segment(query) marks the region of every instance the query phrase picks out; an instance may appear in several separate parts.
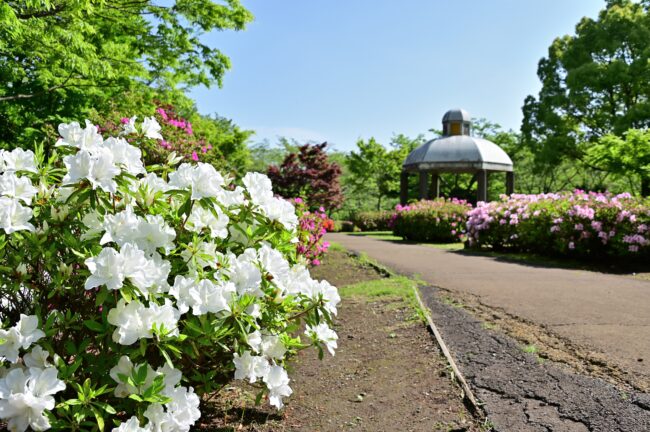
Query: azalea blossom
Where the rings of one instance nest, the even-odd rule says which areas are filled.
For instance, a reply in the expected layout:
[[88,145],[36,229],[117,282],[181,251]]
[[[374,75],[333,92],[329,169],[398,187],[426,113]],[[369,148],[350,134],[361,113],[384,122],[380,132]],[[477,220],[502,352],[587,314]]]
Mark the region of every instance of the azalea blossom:
[[288,377],[286,370],[280,366],[275,365],[270,367],[270,369],[263,379],[266,384],[269,391],[269,400],[271,405],[275,406],[279,409],[284,406],[282,398],[290,396],[292,394],[292,390],[289,386],[290,379]]
[[120,424],[119,426],[112,429],[112,432],[152,432],[151,427],[140,427],[139,421],[137,417],[133,416],[127,421]]
[[26,177],[18,177],[14,172],[8,171],[0,175],[0,195],[1,195],[19,200],[28,205],[30,205],[34,196],[38,193],[38,189],[32,185],[32,182]]
[[44,332],[38,328],[38,318],[34,315],[27,315],[21,314],[18,323],[14,326],[6,330],[0,328],[0,340],[4,341],[0,346],[0,357],[12,363],[17,362],[20,348],[27,350],[33,344],[45,336]]
[[33,367],[28,369],[26,374],[21,368],[11,369],[4,378],[0,379],[0,418],[5,420],[10,431],[15,432],[23,432],[29,427],[37,431],[45,430],[50,428],[49,419],[45,416],[44,411],[54,409],[55,403],[53,395],[65,389],[65,383],[58,379],[58,371],[52,367],[44,369]]
[[30,221],[33,216],[33,212],[31,208],[23,206],[18,200],[6,197],[0,197],[0,228],[4,229],[7,234],[23,230],[32,231],[36,230],[34,226]]
[[236,367],[234,379],[248,379],[250,383],[255,383],[257,379],[265,377],[269,372],[271,367],[267,359],[263,356],[252,356],[250,351],[245,351],[241,356],[235,352],[233,361]]
[[25,150],[20,148],[16,148],[11,151],[2,150],[0,154],[2,161],[2,166],[5,171],[27,171],[37,173],[38,171],[35,160],[35,156],[32,150]]
[[145,117],[141,126],[142,132],[147,138],[162,140],[163,138],[160,133],[161,127],[157,121],[154,117]]
[[334,356],[337,345],[338,336],[335,331],[330,328],[326,323],[321,323],[315,326],[306,325],[305,334],[317,342],[323,343],[326,347],[330,354]]

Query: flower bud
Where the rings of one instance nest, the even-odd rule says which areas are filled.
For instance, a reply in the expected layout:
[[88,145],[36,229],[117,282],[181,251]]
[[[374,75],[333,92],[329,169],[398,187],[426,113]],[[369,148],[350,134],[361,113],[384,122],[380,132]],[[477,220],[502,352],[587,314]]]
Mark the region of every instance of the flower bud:
[[73,269],[71,265],[66,265],[65,263],[61,263],[58,268],[59,271],[61,275],[65,277],[69,277],[72,275],[72,271]]
[[27,273],[27,267],[25,263],[20,263],[16,268],[16,272],[22,276],[25,276]]

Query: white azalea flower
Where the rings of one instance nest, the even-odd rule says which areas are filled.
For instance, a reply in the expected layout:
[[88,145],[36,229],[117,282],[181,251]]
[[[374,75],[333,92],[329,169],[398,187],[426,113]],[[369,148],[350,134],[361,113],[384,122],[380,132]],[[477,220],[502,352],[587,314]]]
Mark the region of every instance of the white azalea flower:
[[159,305],[152,303],[148,308],[138,301],[134,300],[127,304],[122,298],[115,307],[108,312],[108,322],[117,327],[113,334],[113,340],[117,343],[124,345],[130,345],[143,338],[152,338],[153,334],[152,330],[155,325],[158,329],[164,326],[168,336],[177,336],[179,332],[177,325],[181,314],[179,310],[174,308],[170,300],[166,299],[164,305]]
[[[263,298],[264,294],[261,288],[262,274],[254,262],[255,257],[250,257],[250,254],[243,254],[238,257],[231,256],[229,267],[227,271],[230,281],[234,283],[237,289],[237,293],[240,295],[248,294]],[[250,251],[255,251],[252,249],[247,249]]]
[[140,427],[139,419],[135,416],[133,416],[128,420],[120,424],[119,426],[112,429],[112,432],[152,432],[150,427]]
[[144,294],[151,293],[158,293],[162,291],[167,291],[167,284],[166,280],[171,269],[171,264],[167,261],[163,260],[157,254],[150,258],[146,256],[144,251],[140,250],[137,246],[131,243],[127,243],[120,249],[120,254],[122,261],[122,272],[125,277]]
[[148,173],[137,182],[133,182],[131,188],[136,198],[140,204],[147,207],[152,205],[158,193],[168,191],[169,187],[165,180],[159,177],[154,173]]
[[198,232],[200,233],[203,229],[209,229],[212,238],[226,238],[228,235],[228,231],[227,227],[230,219],[223,212],[219,206],[214,206],[214,210],[217,214],[217,216],[210,210],[204,208],[199,205],[195,205],[193,208],[187,221],[186,227],[189,231]]
[[176,233],[174,229],[167,225],[162,216],[158,215],[147,215],[145,219],[139,218],[138,223],[133,241],[141,248],[150,254],[160,248],[164,249],[167,254],[175,247],[173,241],[176,237]]
[[259,330],[255,330],[247,335],[247,342],[248,344],[255,353],[259,352],[261,348],[262,340],[262,336],[260,331]]
[[125,134],[129,134],[136,133],[138,132],[135,124],[137,117],[137,115],[130,118],[129,119],[127,123],[123,125],[123,129],[122,133]]
[[262,335],[261,350],[264,355],[270,358],[274,359],[279,360],[283,359],[285,354],[288,351],[282,342],[280,337],[276,335]]
[[222,190],[221,187],[225,182],[221,174],[217,172],[213,165],[205,163],[198,163],[194,168],[192,172],[191,181],[192,194],[191,197],[194,200],[206,197],[216,197],[220,195]]
[[82,223],[88,228],[81,236],[81,240],[87,240],[96,237],[104,231],[103,226],[103,222],[102,215],[97,212],[98,211],[90,210],[82,219]]
[[231,207],[243,205],[247,203],[244,193],[244,189],[238,185],[234,190],[221,189],[221,190],[217,196],[217,200],[226,207]]
[[321,295],[325,303],[324,307],[327,311],[333,315],[337,315],[337,306],[341,299],[337,289],[325,280],[319,282],[315,281],[310,285],[311,291],[311,297],[316,299]]
[[26,366],[32,368],[30,367],[44,368],[52,365],[48,362],[49,352],[45,350],[40,346],[37,345],[27,354],[23,357],[23,361]]
[[332,356],[334,356],[337,345],[338,336],[335,331],[328,327],[327,323],[321,323],[315,326],[306,325],[305,334],[316,341],[324,344]]
[[113,178],[120,173],[120,169],[114,164],[114,158],[112,153],[108,148],[98,147],[90,151],[86,150],[81,150],[74,155],[70,155],[63,158],[64,163],[68,171],[63,179],[63,184],[74,184],[83,179],[87,179],[94,189],[99,188],[107,192],[115,193],[117,189],[117,184]]
[[59,133],[62,138],[59,139],[55,145],[56,146],[77,146],[77,143],[81,141],[84,131],[78,122],[72,122],[68,124],[63,123],[59,124],[58,129]]
[[270,365],[267,359],[263,356],[255,356],[251,355],[250,351],[246,351],[240,356],[235,352],[233,361],[236,368],[234,378],[237,379],[248,379],[250,383],[256,382],[258,378],[266,376],[270,369]]
[[176,304],[180,312],[183,314],[187,312],[193,304],[193,300],[190,294],[190,290],[195,288],[198,283],[194,278],[188,278],[178,275],[175,279],[173,286],[170,289],[169,294],[176,299]]
[[89,258],[85,260],[85,264],[92,274],[86,279],[85,288],[87,290],[103,285],[112,290],[120,289],[123,285],[125,277],[124,271],[125,267],[124,260],[121,254],[112,248],[104,248],[97,257]]
[[0,176],[0,194],[9,197],[21,200],[27,205],[31,205],[32,199],[38,192],[37,188],[33,186],[31,181],[26,177],[17,177],[14,172],[7,171]]
[[201,243],[191,245],[186,249],[181,252],[181,255],[186,262],[191,271],[195,271],[197,267],[202,268],[210,267],[216,269],[217,267],[218,257],[223,255],[216,251],[217,245],[210,242],[199,242]]
[[182,163],[175,172],[169,174],[169,186],[174,189],[178,189],[183,190],[187,189],[191,186],[193,177],[194,170],[194,166],[188,163]]
[[173,400],[163,406],[159,404],[151,404],[143,414],[150,421],[149,425],[152,431],[171,432],[186,432],[190,430],[192,425],[200,418],[200,412],[198,408],[200,401],[198,397],[194,392],[192,388],[177,387],[165,394]]
[[0,197],[0,228],[4,229],[7,234],[22,230],[34,231],[35,227],[28,221],[34,216],[31,208],[22,206],[18,200],[6,197]]
[[134,343],[139,339],[147,337],[150,333],[151,327],[147,328],[146,323],[149,317],[145,306],[137,300],[132,301],[127,304],[124,299],[120,299],[115,307],[109,311],[107,319],[109,323],[117,327],[112,336],[113,340],[117,343],[124,345],[130,345]]
[[115,138],[111,137],[104,141],[103,146],[109,150],[113,156],[113,162],[124,167],[127,172],[134,175],[142,174],[146,172],[142,160],[142,155],[140,149],[130,144],[123,138]]
[[109,372],[110,377],[118,384],[114,390],[115,396],[122,398],[131,394],[135,394],[137,391],[136,387],[126,383],[120,376],[121,375],[125,377],[130,377],[133,370],[133,364],[128,356],[121,356],[117,365],[112,368]]
[[179,336],[178,321],[180,318],[180,311],[174,307],[172,303],[169,299],[165,299],[165,303],[163,305],[151,304],[144,314],[145,316],[144,325],[147,331],[146,335],[143,337],[152,338],[152,329],[154,325],[158,328],[164,327],[167,336]]
[[206,278],[200,281],[189,290],[191,301],[192,311],[194,315],[202,315],[206,313],[218,313],[224,311],[230,311],[229,301],[231,300],[232,295],[236,290],[235,285],[229,282],[221,284],[216,284]]
[[255,303],[247,307],[246,312],[249,315],[256,319],[257,319],[261,317],[261,307],[259,304]]
[[27,315],[21,314],[18,323],[14,326],[6,330],[0,328],[0,340],[5,340],[0,346],[0,357],[12,363],[16,363],[19,357],[19,349],[28,349],[34,343],[46,335],[44,332],[38,328],[38,318],[34,315]]
[[298,224],[298,219],[293,205],[289,202],[281,198],[271,198],[262,204],[262,209],[269,219],[280,222],[287,230],[293,230]]
[[114,242],[121,246],[126,243],[133,240],[140,223],[138,216],[134,213],[132,208],[127,206],[125,210],[113,215],[108,213],[104,218],[103,227],[106,231],[100,241],[100,244],[105,244],[109,242]]
[[36,173],[38,171],[33,151],[29,150],[24,150],[20,148],[16,148],[11,151],[3,151],[1,154],[3,162],[4,168],[7,171],[27,171]]
[[45,430],[50,428],[50,423],[44,414],[44,410],[52,410],[56,404],[53,395],[65,389],[65,383],[57,378],[58,371],[52,367],[42,369],[33,367],[28,369],[27,375],[22,369],[17,368],[10,371],[0,382],[0,419],[5,419],[9,430],[23,432],[29,427],[37,431]]
[[271,405],[275,406],[279,409],[283,407],[283,403],[282,398],[290,396],[292,394],[292,390],[289,386],[289,380],[287,372],[280,366],[275,365],[270,367],[269,372],[265,375],[263,379],[269,390],[269,400]]
[[153,139],[157,139],[162,140],[163,138],[160,133],[161,127],[154,117],[145,117],[141,126],[142,132],[146,137]]
[[253,203],[258,205],[262,205],[273,198],[272,184],[269,178],[264,174],[253,172],[248,172],[242,180],[250,196]]

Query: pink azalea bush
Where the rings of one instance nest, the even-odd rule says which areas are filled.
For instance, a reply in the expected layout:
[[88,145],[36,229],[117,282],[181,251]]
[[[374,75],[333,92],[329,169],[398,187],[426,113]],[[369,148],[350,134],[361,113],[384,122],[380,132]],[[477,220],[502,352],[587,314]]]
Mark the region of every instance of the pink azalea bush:
[[327,216],[323,207],[315,211],[309,211],[304,201],[300,197],[293,200],[299,220],[297,229],[298,239],[297,249],[298,255],[302,256],[309,264],[317,266],[320,265],[322,256],[326,253],[330,245],[323,237],[328,230],[327,226],[332,226],[332,222]]
[[[161,105],[156,108],[154,117],[160,126],[159,133],[160,138],[140,144],[143,155],[144,162],[148,164],[160,164],[167,160],[171,152],[178,154],[187,162],[204,162],[211,163],[215,155],[211,154],[214,146],[203,137],[196,134],[190,121],[179,115],[171,105]],[[117,112],[112,115],[100,121],[99,132],[111,135],[124,134],[124,131],[132,131],[136,122],[141,119],[137,117],[126,117]],[[133,143],[133,138],[126,137],[127,142]]]
[[515,194],[510,196],[503,195],[499,201],[481,202],[468,213],[467,228],[469,243],[473,247],[488,246],[498,249],[506,249],[556,255],[567,255],[590,258],[619,257],[646,257],[650,251],[650,206],[646,200],[635,198],[628,194],[595,193],[577,190],[572,193],[528,195]]
[[464,200],[440,198],[435,200],[424,200],[404,206],[398,205],[392,218],[391,223],[394,235],[399,236],[407,240],[416,241],[439,242],[451,242],[462,241],[465,231],[466,213],[473,207]]

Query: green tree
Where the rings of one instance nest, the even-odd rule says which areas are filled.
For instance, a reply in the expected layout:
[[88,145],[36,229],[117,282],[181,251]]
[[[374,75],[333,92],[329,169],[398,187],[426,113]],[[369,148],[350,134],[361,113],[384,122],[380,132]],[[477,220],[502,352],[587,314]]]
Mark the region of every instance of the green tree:
[[[601,137],[610,134],[620,137],[629,129],[650,127],[650,1],[635,2],[631,0],[609,0],[597,19],[583,18],[576,27],[576,35],[556,38],[548,50],[548,56],[539,62],[538,75],[542,83],[542,88],[537,97],[530,96],[526,98],[523,109],[524,117],[521,131],[524,144],[530,148],[536,159],[538,172],[561,170],[566,161],[581,163],[590,147],[598,143]],[[583,166],[577,166],[575,177],[587,181],[607,183],[609,173],[595,170],[584,176]]]
[[176,0],[165,6],[149,1],[115,0],[26,0],[0,2],[0,80],[3,84],[0,88],[0,146],[23,144],[21,137],[29,143],[41,137],[44,126],[78,118],[87,114],[92,107],[102,110],[109,101],[123,97],[124,92],[140,92],[152,87],[157,91],[173,93],[191,86],[221,84],[224,73],[230,66],[230,61],[222,52],[201,42],[200,35],[213,30],[235,29],[240,31],[253,17],[237,0],[220,2],[207,0]]
[[347,165],[349,174],[345,179],[346,200],[352,195],[358,199],[352,199],[356,204],[357,209],[364,209],[370,200],[374,201],[374,207],[379,211],[382,207],[382,203],[386,198],[399,196],[400,180],[402,165],[407,155],[424,141],[424,137],[420,135],[413,139],[401,134],[393,137],[391,141],[391,148],[387,149],[373,138],[366,141],[362,140],[357,141],[357,150],[350,153],[347,159]]
[[[611,134],[602,137],[597,144],[588,149],[586,157],[588,163],[602,170],[614,173],[629,180],[639,179],[642,186],[641,195],[650,195],[648,188],[650,184],[650,130],[630,129],[621,137]],[[629,185],[634,191],[634,184]]]

